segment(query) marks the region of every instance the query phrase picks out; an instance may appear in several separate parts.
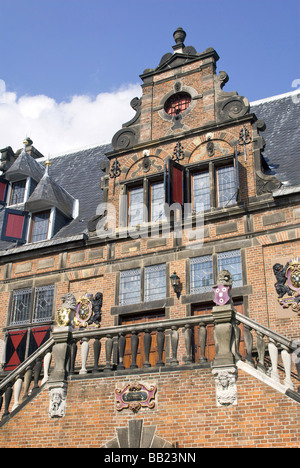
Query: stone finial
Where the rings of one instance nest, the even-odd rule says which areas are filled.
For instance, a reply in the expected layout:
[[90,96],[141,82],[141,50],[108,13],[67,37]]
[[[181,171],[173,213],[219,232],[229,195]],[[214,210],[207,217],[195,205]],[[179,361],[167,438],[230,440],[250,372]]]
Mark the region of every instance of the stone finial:
[[184,42],[184,41],[186,37],[186,32],[180,27],[178,27],[176,31],[173,34],[174,39],[177,45],[173,46],[173,50],[176,52],[182,52],[182,49],[185,47]]

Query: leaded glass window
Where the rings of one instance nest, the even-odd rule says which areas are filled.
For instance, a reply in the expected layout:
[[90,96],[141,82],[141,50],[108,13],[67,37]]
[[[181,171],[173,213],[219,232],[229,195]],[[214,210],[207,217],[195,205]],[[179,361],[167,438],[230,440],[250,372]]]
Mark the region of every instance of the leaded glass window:
[[164,208],[165,200],[165,194],[164,183],[162,182],[160,183],[155,183],[151,185],[151,221],[159,221],[164,219],[165,217],[165,212]]
[[47,239],[48,237],[49,222],[50,216],[50,211],[46,211],[38,213],[37,213],[32,216],[30,242],[35,242]]
[[52,319],[53,305],[54,289],[54,285],[46,286],[36,288],[35,293],[35,299],[33,317],[33,322],[43,322],[48,321]]
[[193,175],[193,203],[194,201],[193,209],[195,212],[199,212],[209,210],[211,205],[210,202],[210,190],[209,171],[197,173]]
[[14,291],[13,298],[11,318],[11,325],[17,325],[26,324],[30,322],[30,306],[31,302],[32,290],[30,289],[22,289]]
[[233,287],[238,287],[243,286],[242,269],[241,259],[241,255],[239,250],[234,250],[232,251],[225,252],[218,254],[218,271],[225,270],[229,270],[232,275],[233,283]]
[[201,256],[203,257],[191,258],[191,293],[199,293],[208,292],[212,290],[213,282],[213,264],[211,256]]
[[166,268],[165,264],[151,266],[145,267],[145,302],[162,299],[166,297]]
[[218,195],[218,206],[225,207],[230,205],[236,203],[236,194],[235,177],[234,166],[226,166],[217,168]]
[[134,269],[130,270],[122,271],[120,275],[120,299],[119,301],[120,305],[125,305],[139,303],[141,300],[141,273],[140,269]]
[[21,180],[23,181],[14,182],[12,185],[10,201],[10,205],[14,205],[24,203],[26,184],[26,180]]
[[129,192],[129,198],[128,225],[131,226],[135,226],[143,223],[144,213],[143,193],[144,193],[143,187],[138,187],[140,188],[131,189]]

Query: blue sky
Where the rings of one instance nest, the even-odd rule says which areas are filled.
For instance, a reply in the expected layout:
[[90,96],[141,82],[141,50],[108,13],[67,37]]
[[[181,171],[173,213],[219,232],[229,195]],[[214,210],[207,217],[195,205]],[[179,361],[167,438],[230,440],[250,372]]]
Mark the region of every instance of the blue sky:
[[[193,45],[199,53],[211,46],[219,53],[218,71],[225,70],[231,78],[224,89],[228,91],[236,90],[250,101],[292,91],[292,81],[300,78],[299,54],[300,32],[300,0],[154,0],[33,0],[0,0],[0,129],[0,147],[18,144],[30,131],[36,147],[49,145],[48,153],[70,150],[80,146],[90,146],[110,141],[113,135],[134,113],[128,104],[133,96],[141,95],[139,75],[147,68],[155,68],[165,52],[172,52],[174,30],[180,25],[187,32],[186,45]],[[76,115],[82,107],[84,116],[98,120],[98,128],[96,121],[85,126]],[[63,125],[65,134],[69,129],[71,134],[63,136],[59,130]],[[77,121],[77,126],[73,129],[71,122]],[[51,132],[51,139],[46,143],[47,135]],[[80,123],[82,134],[78,140]],[[90,135],[99,128],[99,134]],[[48,131],[41,125],[48,126]]]

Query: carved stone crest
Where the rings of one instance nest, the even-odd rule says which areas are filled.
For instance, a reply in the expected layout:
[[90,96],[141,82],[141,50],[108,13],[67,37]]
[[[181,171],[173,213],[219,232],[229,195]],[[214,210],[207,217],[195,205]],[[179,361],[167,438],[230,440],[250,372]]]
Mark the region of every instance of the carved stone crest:
[[273,271],[276,278],[275,288],[278,295],[278,302],[284,309],[291,308],[292,311],[300,315],[300,257],[293,259],[284,266],[277,262],[273,267]]
[[215,378],[216,390],[216,398],[218,406],[228,406],[237,405],[237,387],[236,383],[237,379],[237,371],[235,367],[229,367],[227,368],[216,368],[212,370],[212,372]]
[[134,382],[133,384],[129,384],[122,388],[118,388],[115,390],[116,406],[117,411],[121,411],[124,409],[129,409],[134,412],[138,412],[142,407],[152,409],[155,407],[155,396],[157,389],[156,385],[150,385],[146,383]]
[[62,301],[62,307],[57,310],[56,317],[56,321],[59,327],[60,326],[67,326],[71,323],[73,326],[74,324],[74,316],[76,308],[76,300],[73,294],[69,293],[66,293],[61,297]]

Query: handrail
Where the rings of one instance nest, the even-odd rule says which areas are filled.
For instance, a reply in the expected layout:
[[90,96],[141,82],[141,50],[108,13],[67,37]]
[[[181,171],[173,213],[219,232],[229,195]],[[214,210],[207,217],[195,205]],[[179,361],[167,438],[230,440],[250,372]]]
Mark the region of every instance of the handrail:
[[8,384],[12,381],[16,380],[17,377],[21,374],[26,371],[26,369],[32,365],[38,358],[44,354],[54,345],[54,341],[53,337],[51,337],[42,345],[15,369],[12,371],[1,381],[0,386],[0,392],[7,387]]

